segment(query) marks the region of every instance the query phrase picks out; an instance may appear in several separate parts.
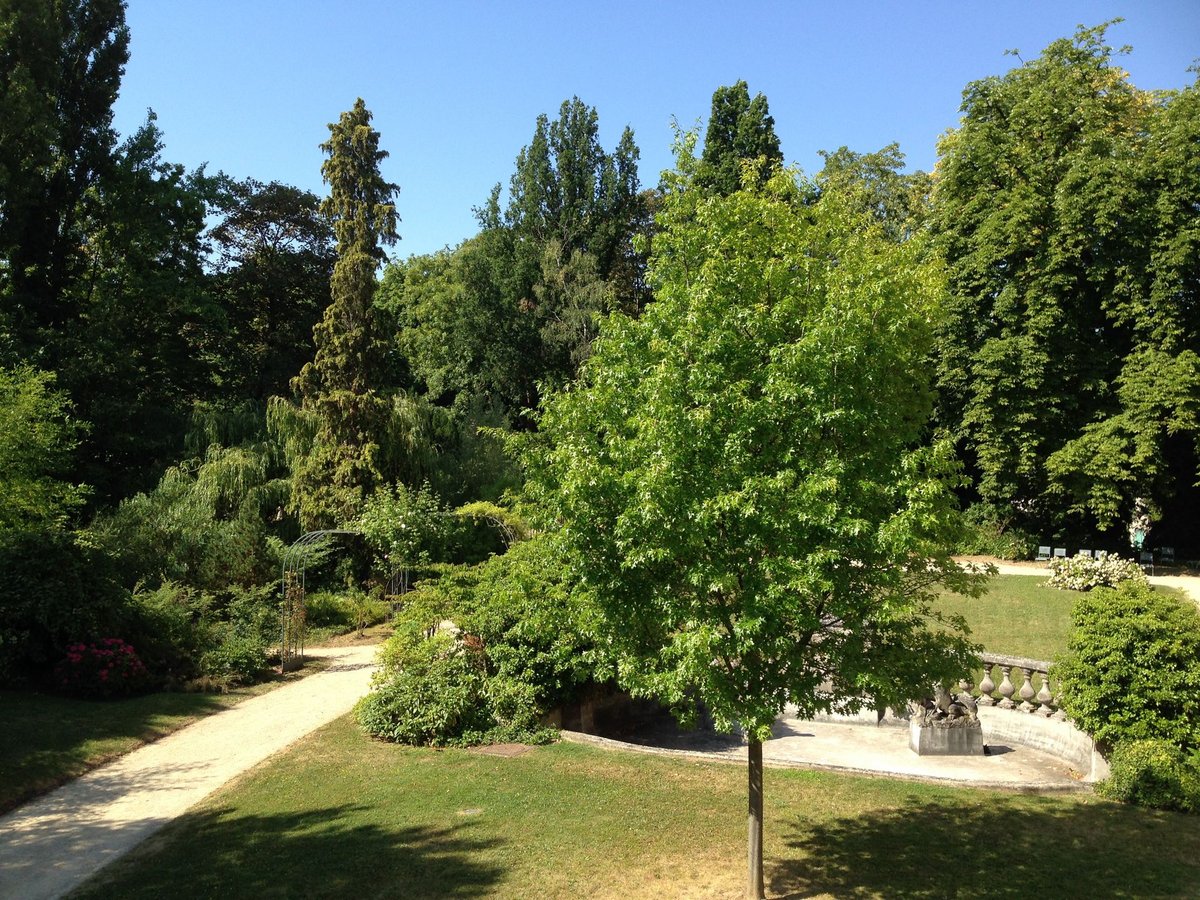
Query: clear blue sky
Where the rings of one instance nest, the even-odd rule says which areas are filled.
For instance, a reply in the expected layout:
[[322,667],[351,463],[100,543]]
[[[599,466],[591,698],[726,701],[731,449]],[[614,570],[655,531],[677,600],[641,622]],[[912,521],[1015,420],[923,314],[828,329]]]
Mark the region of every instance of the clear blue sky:
[[1123,62],[1136,86],[1147,89],[1183,87],[1195,77],[1185,70],[1200,57],[1200,0],[988,2],[882,2],[622,2],[401,2],[394,0],[128,0],[132,54],[116,109],[116,128],[128,135],[153,107],[164,132],[166,159],[240,177],[285,181],[324,195],[319,144],[329,135],[326,126],[363,96],[390,155],[383,174],[401,186],[399,257],[456,244],[476,231],[472,207],[483,203],[495,182],[507,184],[517,152],[529,142],[538,113],[556,114],[561,101],[575,95],[598,110],[602,144],[611,151],[626,123],[633,127],[641,153],[641,181],[651,187],[671,161],[672,118],[687,127],[706,120],[713,90],[742,78],[768,98],[786,159],[811,172],[820,168],[819,152],[844,145],[864,153],[898,141],[912,168],[931,169],[938,135],[957,124],[962,90],[969,81],[1006,71],[1019,63],[1003,53],[1012,47],[1031,60],[1053,39],[1118,16],[1126,20],[1109,31],[1110,44],[1134,47]]

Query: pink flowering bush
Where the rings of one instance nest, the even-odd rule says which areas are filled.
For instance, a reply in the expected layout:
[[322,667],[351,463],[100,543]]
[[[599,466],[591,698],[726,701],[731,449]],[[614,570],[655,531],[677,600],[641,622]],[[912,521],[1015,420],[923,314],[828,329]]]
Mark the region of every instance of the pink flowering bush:
[[118,638],[106,638],[90,643],[76,643],[68,646],[66,656],[55,670],[57,683],[66,692],[87,698],[109,698],[129,695],[146,686],[149,679],[148,671],[132,646]]

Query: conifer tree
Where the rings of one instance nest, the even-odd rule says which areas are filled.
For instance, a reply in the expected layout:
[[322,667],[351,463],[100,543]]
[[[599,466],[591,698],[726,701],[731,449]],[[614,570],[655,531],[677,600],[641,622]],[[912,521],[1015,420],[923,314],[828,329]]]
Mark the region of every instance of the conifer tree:
[[760,92],[751,100],[746,81],[740,80],[733,85],[718,88],[714,93],[697,182],[702,188],[726,197],[742,188],[742,167],[744,163],[761,160],[765,163],[759,173],[757,185],[763,187],[770,176],[772,168],[781,165],[783,158],[766,97]]
[[394,200],[399,188],[383,179],[378,165],[389,154],[379,149],[379,133],[370,126],[371,114],[361,99],[330,128],[330,139],[321,146],[328,157],[321,169],[331,193],[322,203],[322,212],[332,220],[337,244],[337,257],[331,280],[331,301],[321,322],[314,328],[315,356],[292,382],[300,401],[300,423],[312,441],[293,461],[293,505],[305,527],[330,527],[354,518],[363,499],[380,480],[379,439],[387,425],[389,406],[377,380],[383,367],[383,347],[373,311],[377,267],[386,258],[382,245],[397,241],[397,217]]

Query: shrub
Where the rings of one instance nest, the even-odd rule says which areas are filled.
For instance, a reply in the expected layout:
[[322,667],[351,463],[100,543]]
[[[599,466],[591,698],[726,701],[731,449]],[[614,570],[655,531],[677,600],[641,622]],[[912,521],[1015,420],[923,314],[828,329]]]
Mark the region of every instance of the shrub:
[[215,648],[205,653],[201,659],[200,669],[203,675],[222,680],[229,684],[247,684],[259,680],[267,669],[267,644],[261,636],[245,629],[231,628],[223,641]]
[[1094,558],[1079,555],[1072,558],[1056,558],[1049,563],[1050,573],[1049,583],[1053,588],[1088,591],[1098,587],[1114,587],[1123,582],[1132,581],[1147,584],[1145,574],[1135,561],[1113,556]]
[[1051,672],[1060,682],[1064,709],[1080,728],[1092,735],[1103,748],[1112,748],[1131,741],[1160,738],[1187,750],[1200,746],[1200,613],[1193,605],[1154,591],[1143,581],[1123,581],[1117,589],[1103,588],[1079,595],[1072,610],[1073,630],[1065,652]]
[[957,552],[964,555],[984,555],[1006,560],[1022,560],[1031,558],[1037,545],[1037,538],[1026,531],[1002,524],[996,519],[994,511],[986,505],[976,504],[965,512],[966,530],[957,548]]
[[[513,546],[506,554],[474,567],[447,567],[438,578],[406,595],[406,605],[395,621],[396,631],[381,651],[379,688],[360,705],[359,723],[373,734],[395,740],[409,740],[416,734],[422,743],[470,744],[503,741],[543,742],[553,734],[538,724],[551,707],[573,699],[586,683],[612,677],[579,625],[577,609],[562,569],[545,541],[540,537]],[[430,639],[427,634],[448,618],[463,630],[458,637],[439,632]],[[463,660],[471,659],[471,667],[465,670]],[[469,714],[461,704],[474,704]]]
[[95,639],[97,635],[125,633],[129,598],[117,580],[112,560],[76,535],[51,531],[25,531],[21,532],[0,532],[0,684],[49,676],[68,645]]
[[1153,808],[1191,812],[1200,811],[1200,760],[1195,754],[1189,760],[1179,747],[1166,740],[1149,739],[1129,742],[1119,745],[1113,753],[1110,761],[1111,777],[1100,785],[1101,794],[1117,800]]
[[197,589],[167,581],[154,590],[137,589],[133,596],[133,636],[151,673],[159,680],[168,684],[179,685],[199,675],[202,656],[220,644],[222,633],[213,610],[214,601],[211,595]]
[[352,612],[338,594],[322,591],[306,594],[304,599],[307,623],[312,628],[349,629],[354,624]]
[[66,693],[85,698],[110,698],[127,696],[145,688],[149,682],[148,672],[132,646],[119,638],[106,638],[92,643],[76,643],[68,646],[66,656],[54,671],[58,685]]
[[481,700],[484,684],[482,660],[478,655],[462,648],[450,634],[441,634],[412,644],[405,655],[403,667],[386,674],[373,690],[356,705],[358,723],[371,735],[384,739],[414,745],[444,745],[461,743],[464,735],[474,737],[486,732],[495,724]]

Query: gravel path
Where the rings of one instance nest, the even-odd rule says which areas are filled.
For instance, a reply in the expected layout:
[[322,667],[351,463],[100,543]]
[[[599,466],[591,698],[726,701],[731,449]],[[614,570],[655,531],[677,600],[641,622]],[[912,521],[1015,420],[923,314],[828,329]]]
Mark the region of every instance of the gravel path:
[[211,716],[103,766],[0,818],[0,899],[46,900],[63,896],[100,868],[115,860],[228,781],[349,710],[369,688],[377,645],[310,649],[308,655],[329,657],[333,663],[325,670]]

